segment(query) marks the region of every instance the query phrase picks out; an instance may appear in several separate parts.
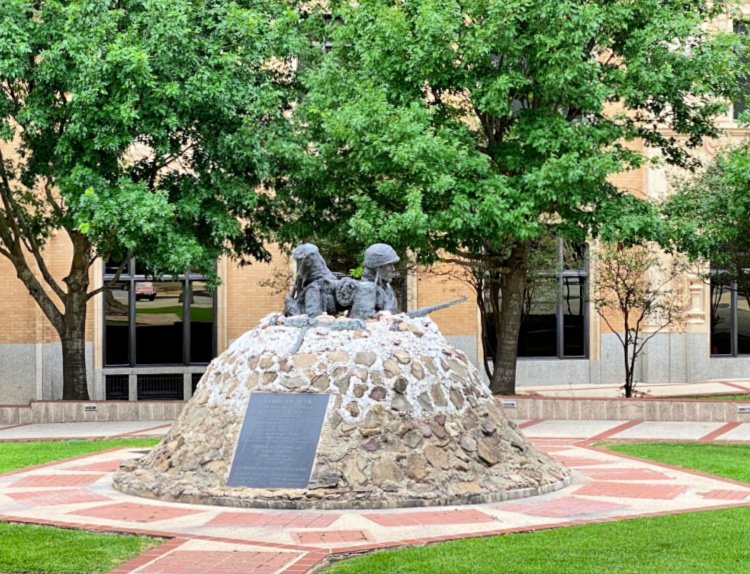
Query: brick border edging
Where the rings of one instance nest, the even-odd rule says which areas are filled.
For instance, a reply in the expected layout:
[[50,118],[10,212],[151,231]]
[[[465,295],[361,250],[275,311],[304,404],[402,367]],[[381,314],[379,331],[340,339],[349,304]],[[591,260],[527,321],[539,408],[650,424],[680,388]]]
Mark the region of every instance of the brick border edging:
[[433,499],[407,498],[382,501],[371,499],[360,501],[332,501],[318,500],[302,501],[283,499],[271,500],[267,499],[235,498],[227,496],[201,495],[186,495],[163,497],[156,496],[152,491],[131,487],[117,480],[115,473],[112,484],[114,489],[127,495],[166,502],[182,503],[223,507],[292,510],[389,510],[403,508],[428,508],[449,506],[493,503],[532,497],[555,492],[570,485],[572,479],[570,474],[561,480],[537,486],[484,494],[459,495]]
[[[395,549],[411,546],[424,546],[452,540],[489,537],[514,533],[539,531],[571,526],[691,513],[750,507],[750,500],[743,503],[720,504],[698,508],[672,510],[632,515],[615,515],[604,518],[573,520],[551,524],[523,526],[487,531],[409,539],[325,549],[317,547],[199,535],[166,532],[141,528],[60,522],[45,519],[0,515],[0,522],[27,524],[101,532],[147,536],[165,538],[165,542],[116,567],[110,574],[124,574],[133,570],[125,567],[131,561],[139,567],[167,553],[191,539],[301,551],[305,553],[300,558],[282,570],[284,574],[306,574],[318,572],[331,563],[378,550]],[[750,484],[694,470],[611,451],[593,446],[588,438],[574,442],[572,446],[670,469],[748,488]],[[109,451],[101,451],[97,453],[89,453],[73,458],[82,458]],[[39,466],[49,466],[57,463],[53,461]],[[7,474],[27,471],[27,468]]]
[[160,544],[120,564],[106,574],[128,574],[137,569],[164,556],[173,550],[186,543],[190,539],[181,537],[167,538]]
[[[553,524],[529,525],[472,533],[468,533],[392,541],[375,544],[332,549],[322,561],[315,566],[313,570],[308,570],[308,574],[318,572],[323,568],[333,563],[369,553],[378,550],[394,550],[410,546],[417,547],[431,545],[454,540],[461,540],[471,538],[486,538],[517,533],[527,533],[567,527],[638,519],[701,512],[715,511],[750,507],[750,501],[737,504],[723,504],[698,508],[670,510],[642,514],[624,515],[614,515],[602,518],[595,518],[576,520],[570,520]],[[687,469],[677,469],[685,472]],[[712,475],[711,478],[721,478]]]
[[[732,485],[750,488],[750,483],[748,483],[698,470],[678,466],[663,462],[650,459],[646,459],[627,454],[609,450],[605,448],[595,446],[592,442],[601,442],[590,439],[586,439],[572,444],[575,447],[619,457],[638,462],[645,463],[671,470],[695,475],[700,477],[712,479]],[[637,442],[685,442],[698,443],[698,441],[680,441],[652,439],[650,440],[640,440]],[[612,443],[628,443],[632,441],[612,440],[608,441]],[[750,499],[745,505],[750,506]]]

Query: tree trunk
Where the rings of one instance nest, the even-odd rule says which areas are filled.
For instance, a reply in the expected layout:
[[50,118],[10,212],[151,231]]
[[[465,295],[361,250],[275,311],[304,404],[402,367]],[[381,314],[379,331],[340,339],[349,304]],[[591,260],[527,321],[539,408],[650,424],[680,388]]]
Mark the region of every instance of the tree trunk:
[[85,348],[85,330],[87,311],[87,296],[89,281],[88,273],[90,258],[90,244],[85,236],[73,230],[70,234],[73,245],[73,256],[69,274],[64,280],[68,288],[65,300],[65,306],[62,329],[58,331],[61,341],[63,357],[63,400],[89,400]]
[[84,311],[81,317],[66,313],[65,328],[60,335],[62,347],[63,369],[63,400],[89,400],[87,384],[87,373],[85,351],[85,322],[86,316],[84,303]]
[[624,390],[626,398],[632,398],[632,390],[633,370],[629,355],[629,339],[627,335],[627,322],[625,327],[626,331],[625,342],[623,346],[624,348],[625,381]]
[[515,245],[509,258],[509,269],[503,273],[502,292],[499,316],[495,317],[495,325],[497,336],[497,346],[495,357],[494,371],[490,386],[491,391],[495,394],[515,394],[517,350],[522,314],[522,308],[528,268],[528,245],[524,243]]

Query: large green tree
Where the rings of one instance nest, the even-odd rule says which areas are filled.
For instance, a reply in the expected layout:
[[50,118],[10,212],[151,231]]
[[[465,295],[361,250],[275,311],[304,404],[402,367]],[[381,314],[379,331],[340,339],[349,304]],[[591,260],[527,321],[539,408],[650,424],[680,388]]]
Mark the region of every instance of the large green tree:
[[600,232],[613,238],[655,235],[653,207],[611,184],[611,175],[644,165],[646,158],[631,141],[659,150],[666,162],[686,167],[693,165],[688,149],[717,132],[713,122],[736,87],[741,57],[737,38],[710,30],[705,23],[729,8],[729,3],[698,0],[366,0],[355,2],[332,0],[319,43],[330,49],[320,64],[300,70],[309,92],[295,112],[301,144],[289,158],[289,177],[276,183],[281,203],[297,217],[287,237],[332,236],[357,245],[379,240],[412,250],[421,261],[451,260],[475,271],[478,301],[485,306],[486,328],[494,330],[495,348],[485,350],[495,360],[491,388],[498,393],[514,393],[517,343],[530,251],[535,242],[551,232],[577,242]]
[[[156,273],[181,272],[188,268],[211,274],[216,258],[226,252],[264,258],[262,227],[254,214],[264,197],[254,191],[267,173],[272,142],[286,129],[285,115],[296,88],[289,73],[298,15],[282,0],[2,0],[0,10],[0,249],[59,335],[63,347],[63,399],[87,399],[84,335],[87,301],[101,291],[90,286],[90,267],[97,257],[127,260],[134,255]],[[68,237],[73,248],[67,274],[60,282],[49,270],[43,249],[56,229]]]

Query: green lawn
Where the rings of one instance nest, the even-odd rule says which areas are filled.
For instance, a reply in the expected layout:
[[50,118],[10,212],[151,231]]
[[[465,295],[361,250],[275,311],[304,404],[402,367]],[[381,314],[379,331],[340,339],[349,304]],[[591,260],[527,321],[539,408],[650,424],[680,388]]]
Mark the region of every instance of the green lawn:
[[717,401],[750,401],[750,394],[744,393],[746,394],[731,394],[709,395],[681,396],[672,398],[675,400],[687,399],[694,400]]
[[744,482],[750,483],[750,445],[734,444],[667,443],[652,442],[654,443],[612,443],[604,445],[610,450],[629,455],[714,474]]
[[[182,305],[177,305],[173,306],[149,307],[141,306],[137,308],[137,314],[173,314],[178,315],[182,320],[184,312]],[[213,321],[213,310],[211,307],[195,306],[191,306],[190,311],[190,317],[192,322],[209,322]]]
[[78,440],[0,443],[0,473],[7,472],[25,467],[118,447],[145,447],[150,448],[159,443],[159,438],[126,438],[124,439],[92,440]]
[[[338,563],[326,570],[326,574],[363,574],[387,572],[393,574],[444,572],[474,574],[510,573],[606,574],[734,574],[747,571],[750,560],[750,546],[746,542],[750,524],[750,507],[594,524],[528,533],[450,542],[431,546],[376,553]],[[750,482],[750,445],[724,445],[671,443],[606,444],[612,450]]]
[[[38,574],[90,574],[108,572],[118,564],[131,558],[160,543],[161,539],[131,536],[122,536],[38,526],[0,523],[0,572],[11,574],[21,573]],[[129,438],[101,440],[79,440],[0,443],[0,473],[39,464],[118,447],[142,447],[151,448],[159,442],[159,438]]]
[[0,572],[6,573],[83,574],[106,573],[119,564],[161,543],[161,539],[132,536],[124,536],[36,526],[0,523]]
[[494,574],[504,573],[513,574],[688,574],[736,574],[747,571],[747,564],[750,559],[750,546],[745,543],[750,525],[750,509],[716,511],[570,527],[531,533],[450,542],[432,546],[377,553],[338,563],[326,570],[327,574],[411,573]]

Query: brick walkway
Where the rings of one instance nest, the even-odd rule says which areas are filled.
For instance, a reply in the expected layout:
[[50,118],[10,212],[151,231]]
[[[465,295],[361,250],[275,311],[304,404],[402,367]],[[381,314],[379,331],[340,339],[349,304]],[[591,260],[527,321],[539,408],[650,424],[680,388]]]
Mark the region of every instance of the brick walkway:
[[640,440],[646,438],[711,442],[750,441],[750,425],[702,423],[686,424],[610,421],[597,421],[583,426],[579,421],[533,421],[521,421],[526,435],[540,448],[573,469],[572,485],[560,491],[542,496],[491,504],[420,509],[309,511],[239,509],[168,503],[125,495],[111,488],[111,474],[122,460],[137,456],[137,448],[103,452],[0,476],[0,520],[162,536],[168,539],[163,544],[118,567],[113,573],[161,574],[220,571],[225,573],[300,574],[309,571],[332,555],[469,537],[704,509],[750,505],[750,485],[600,451],[590,444],[602,438]]

